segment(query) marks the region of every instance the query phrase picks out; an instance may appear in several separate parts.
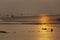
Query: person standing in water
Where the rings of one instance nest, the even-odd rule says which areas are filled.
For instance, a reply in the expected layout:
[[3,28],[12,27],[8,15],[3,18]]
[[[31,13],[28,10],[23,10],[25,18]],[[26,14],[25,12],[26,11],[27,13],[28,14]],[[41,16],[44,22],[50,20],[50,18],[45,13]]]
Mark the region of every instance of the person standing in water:
[[53,32],[53,29],[51,27],[51,32]]

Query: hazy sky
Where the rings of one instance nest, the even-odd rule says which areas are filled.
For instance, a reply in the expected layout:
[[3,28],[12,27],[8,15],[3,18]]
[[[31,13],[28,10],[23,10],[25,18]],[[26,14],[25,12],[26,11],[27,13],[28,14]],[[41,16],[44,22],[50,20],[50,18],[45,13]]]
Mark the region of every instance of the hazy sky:
[[51,14],[60,14],[60,0],[0,0],[0,14],[13,14],[11,13],[18,15],[22,14],[23,12],[24,15],[28,15],[39,14],[46,14],[44,13]]

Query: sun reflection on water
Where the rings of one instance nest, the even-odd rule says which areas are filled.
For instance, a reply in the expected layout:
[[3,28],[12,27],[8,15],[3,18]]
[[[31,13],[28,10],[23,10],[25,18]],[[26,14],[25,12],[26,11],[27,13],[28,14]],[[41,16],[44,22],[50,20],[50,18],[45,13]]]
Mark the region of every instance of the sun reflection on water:
[[41,23],[49,23],[50,19],[48,15],[41,15],[40,20]]
[[45,28],[46,29],[51,28],[51,24],[49,24],[50,20],[50,17],[47,15],[41,15],[40,19],[41,27],[41,28]]
[[[40,24],[41,22],[40,28],[41,26],[40,31],[40,35],[41,37],[36,40],[52,40],[51,27],[52,29],[51,24],[49,24],[50,19],[49,16],[45,15],[42,15],[40,18]],[[45,23],[47,24],[44,24]]]

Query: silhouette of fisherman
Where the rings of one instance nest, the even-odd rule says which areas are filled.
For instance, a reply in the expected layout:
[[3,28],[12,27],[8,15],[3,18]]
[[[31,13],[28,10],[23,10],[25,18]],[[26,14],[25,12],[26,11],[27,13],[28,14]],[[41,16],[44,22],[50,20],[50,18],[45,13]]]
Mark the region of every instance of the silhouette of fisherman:
[[51,27],[51,32],[53,32],[53,29]]

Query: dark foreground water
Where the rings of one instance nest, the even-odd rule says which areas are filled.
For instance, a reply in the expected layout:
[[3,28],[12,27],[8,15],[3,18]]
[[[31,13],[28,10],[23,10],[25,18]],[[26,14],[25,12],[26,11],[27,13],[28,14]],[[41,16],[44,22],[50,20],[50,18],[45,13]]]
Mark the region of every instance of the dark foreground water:
[[[27,25],[15,24],[1,24],[0,27],[0,31],[5,31],[9,33],[0,33],[0,40],[60,40],[60,24],[49,24],[37,25],[29,25],[25,24]],[[47,30],[43,30],[42,28],[47,28]],[[51,27],[53,30],[53,32],[51,32]]]

